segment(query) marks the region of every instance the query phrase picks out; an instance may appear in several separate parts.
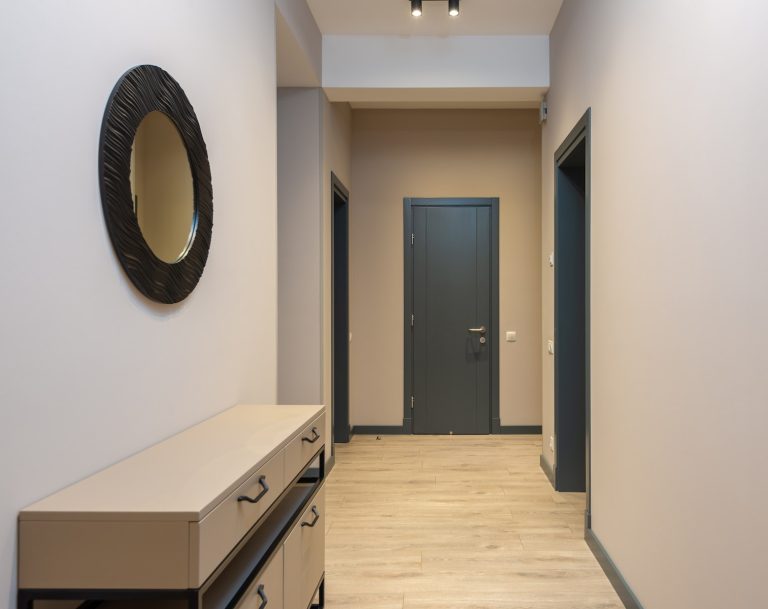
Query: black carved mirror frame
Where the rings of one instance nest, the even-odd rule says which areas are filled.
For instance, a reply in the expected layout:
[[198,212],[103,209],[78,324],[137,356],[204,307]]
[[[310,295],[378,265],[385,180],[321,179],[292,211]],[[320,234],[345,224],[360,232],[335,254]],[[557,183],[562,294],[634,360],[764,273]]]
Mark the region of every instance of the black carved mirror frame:
[[[210,246],[213,222],[213,198],[210,168],[205,143],[194,109],[177,81],[161,68],[151,65],[142,65],[131,69],[120,78],[109,99],[102,124],[99,158],[99,171],[102,205],[107,227],[114,250],[125,272],[137,288],[150,299],[167,304],[179,302],[188,296],[198,283],[206,263]],[[161,112],[170,118],[177,128],[187,151],[194,186],[194,210],[192,236],[185,253],[177,262],[169,263],[157,257],[143,237],[134,208],[130,177],[131,152],[137,129],[146,115],[154,111]]]

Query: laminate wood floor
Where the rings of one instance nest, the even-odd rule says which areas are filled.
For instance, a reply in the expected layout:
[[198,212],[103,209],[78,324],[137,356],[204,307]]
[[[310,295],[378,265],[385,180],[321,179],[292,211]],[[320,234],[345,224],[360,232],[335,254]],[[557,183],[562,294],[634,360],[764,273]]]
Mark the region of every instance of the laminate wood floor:
[[540,436],[380,436],[355,436],[348,445],[336,445],[336,464],[327,481],[326,608],[338,609],[623,609],[621,603],[583,539],[584,494],[555,493],[539,466]]

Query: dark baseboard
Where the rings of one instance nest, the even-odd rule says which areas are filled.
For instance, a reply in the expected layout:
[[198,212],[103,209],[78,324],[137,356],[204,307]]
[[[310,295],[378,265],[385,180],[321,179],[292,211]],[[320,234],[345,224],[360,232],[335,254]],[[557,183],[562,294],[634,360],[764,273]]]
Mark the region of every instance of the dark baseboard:
[[500,425],[498,429],[499,430],[493,433],[501,434],[522,435],[542,435],[542,426],[522,426],[516,425],[508,426]]
[[491,434],[508,434],[531,435],[540,435],[542,432],[542,426],[538,425],[514,425],[508,426],[502,425],[499,418],[493,418],[491,421]]
[[623,577],[613,561],[591,528],[585,529],[585,540],[622,602],[627,609],[643,609],[639,601]]
[[[405,420],[403,426],[380,426],[376,425],[366,426],[354,426],[352,429],[352,435],[395,435],[410,434],[408,420]],[[537,435],[541,435],[542,431],[542,426],[507,426],[497,425],[494,421],[492,433],[497,434]]]
[[352,430],[352,435],[401,435],[406,433],[403,426],[380,426],[375,425],[371,426],[354,426]]
[[543,471],[547,477],[554,489],[556,485],[555,480],[555,474],[553,469],[546,460],[543,455],[540,455],[540,467]]

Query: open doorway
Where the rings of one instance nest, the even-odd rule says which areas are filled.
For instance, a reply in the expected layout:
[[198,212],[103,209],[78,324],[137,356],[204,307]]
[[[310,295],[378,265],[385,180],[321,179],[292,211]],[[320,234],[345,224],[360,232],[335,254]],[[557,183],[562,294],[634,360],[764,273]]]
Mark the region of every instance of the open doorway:
[[589,109],[555,153],[555,433],[556,445],[555,486],[557,491],[572,492],[587,492],[587,515],[590,511],[589,498],[589,456],[590,354],[589,336],[590,320],[589,287],[590,233],[590,112]]
[[350,441],[349,406],[349,192],[333,172],[331,176],[333,213],[332,230],[332,309],[333,313],[332,328],[332,396],[333,437],[334,442],[345,443]]

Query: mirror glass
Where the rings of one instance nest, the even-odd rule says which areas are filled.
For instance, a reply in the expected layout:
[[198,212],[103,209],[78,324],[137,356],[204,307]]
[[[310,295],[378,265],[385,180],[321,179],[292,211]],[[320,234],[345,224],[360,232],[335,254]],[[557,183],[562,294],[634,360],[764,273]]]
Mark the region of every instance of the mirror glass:
[[138,128],[132,145],[130,174],[134,209],[142,235],[154,254],[164,262],[174,263],[185,257],[194,235],[195,218],[193,178],[185,145],[179,132],[172,120],[162,112],[154,111],[145,116]]

